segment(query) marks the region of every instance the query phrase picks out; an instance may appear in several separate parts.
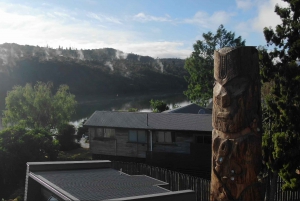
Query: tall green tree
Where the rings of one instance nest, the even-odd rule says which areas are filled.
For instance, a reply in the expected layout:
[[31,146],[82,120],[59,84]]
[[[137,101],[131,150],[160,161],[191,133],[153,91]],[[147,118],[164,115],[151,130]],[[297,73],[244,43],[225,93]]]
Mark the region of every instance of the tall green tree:
[[214,50],[219,49],[225,47],[232,47],[245,46],[245,40],[242,40],[241,36],[235,38],[235,33],[226,30],[223,25],[220,25],[217,30],[215,34],[211,32],[203,33],[203,40],[197,40],[193,46],[194,50],[189,58],[186,59],[184,68],[189,72],[189,76],[184,77],[188,83],[188,89],[184,93],[191,101],[201,105],[205,107],[211,97],[212,99],[212,92],[214,80],[213,75],[213,71],[214,61],[213,57],[214,53]]
[[59,126],[69,122],[71,117],[71,115],[75,113],[75,108],[77,103],[74,96],[69,91],[69,87],[66,85],[61,85],[55,94],[52,93],[53,89],[52,83],[47,83],[37,82],[32,88],[32,84],[26,84],[24,87],[20,86],[15,86],[12,91],[8,92],[8,94],[5,100],[5,107],[3,121],[4,126],[21,125],[28,128],[45,128],[49,129],[58,128]]
[[261,73],[263,82],[271,83],[271,93],[265,97],[265,109],[264,113],[266,118],[265,125],[266,130],[263,137],[263,144],[264,158],[267,165],[272,171],[277,173],[285,182],[283,186],[283,190],[294,190],[300,188],[300,134],[300,92],[299,88],[300,84],[300,68],[299,64],[300,50],[300,0],[283,0],[289,5],[286,7],[275,6],[275,11],[282,21],[274,30],[271,28],[264,28],[264,34],[268,45],[271,50],[262,50],[260,55],[261,63]]
[[43,129],[33,129],[29,130],[18,126],[16,127],[10,127],[0,132],[0,190],[0,197],[5,197],[9,196],[12,192],[25,184],[26,164],[27,162],[46,161],[51,161],[56,160],[58,153],[59,145],[57,141],[53,141],[51,134],[47,131]]

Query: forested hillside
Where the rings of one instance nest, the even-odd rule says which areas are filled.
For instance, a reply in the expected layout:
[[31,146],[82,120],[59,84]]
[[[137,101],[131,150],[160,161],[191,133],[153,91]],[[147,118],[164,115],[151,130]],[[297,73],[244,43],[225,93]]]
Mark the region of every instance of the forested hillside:
[[130,53],[129,54],[110,48],[87,50],[79,50],[71,48],[60,47],[56,49],[45,47],[11,44],[5,43],[0,46],[0,90],[1,100],[5,96],[7,91],[11,90],[14,85],[25,85],[25,83],[36,83],[36,81],[41,81],[45,82],[52,81],[55,87],[66,83],[70,88],[70,92],[78,96],[86,95],[113,94],[123,94],[159,91],[157,92],[168,91],[183,91],[187,85],[183,77],[186,73],[184,66],[184,60],[175,58],[169,59],[164,59],[154,58],[147,56],[142,56]]

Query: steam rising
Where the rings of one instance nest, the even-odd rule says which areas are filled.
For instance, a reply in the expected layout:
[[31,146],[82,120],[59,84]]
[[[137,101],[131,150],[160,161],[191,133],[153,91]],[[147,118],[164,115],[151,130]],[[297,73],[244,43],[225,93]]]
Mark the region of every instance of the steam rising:
[[83,50],[77,50],[78,57],[76,57],[80,60],[84,60],[85,58],[84,59],[84,55],[82,51]]
[[156,61],[159,66],[161,73],[163,73],[164,69],[164,67],[162,63],[158,58]]
[[107,66],[111,69],[112,72],[114,69],[112,63],[109,61],[108,61],[104,64]]
[[115,54],[116,59],[126,59],[128,54],[127,53],[123,53],[122,51],[117,50]]
[[[90,60],[89,55],[85,55],[85,51],[69,48],[64,49],[60,47],[55,49],[53,48],[46,47],[32,46],[30,47],[22,46],[15,44],[10,44],[6,43],[0,46],[0,65],[4,65],[15,66],[17,60],[22,57],[22,58],[33,57],[38,57],[43,60],[49,60],[56,57],[61,57],[82,60]],[[116,50],[115,55],[112,57],[115,59],[126,59],[128,54],[118,50]],[[108,61],[104,64],[107,66],[113,71],[114,69],[112,62],[113,61]],[[101,54],[98,55],[98,56],[100,60],[103,59]],[[126,66],[123,66],[124,69],[126,69]]]
[[57,56],[62,56],[62,51],[60,49],[56,49],[55,51]]
[[44,48],[45,56],[46,61],[47,60],[51,59],[50,55],[48,51],[48,48],[46,47]]
[[5,65],[8,64],[7,55],[7,50],[3,48],[1,48],[0,51],[0,59],[3,61],[1,62],[0,60],[0,65],[1,64]]
[[[97,49],[92,52],[83,50],[79,50],[72,48],[67,48],[63,49],[62,47],[56,48],[43,47],[35,46],[22,46],[15,44],[10,44],[7,43],[0,45],[0,72],[9,69],[4,66],[14,67],[20,58],[24,59],[32,57],[38,57],[39,60],[49,60],[55,58],[60,60],[66,58],[70,58],[78,60],[82,60],[95,61],[96,65],[103,65],[100,67],[106,66],[112,71],[118,70],[124,77],[130,77],[132,68],[130,65],[126,66],[126,64],[131,63],[128,61],[124,62],[116,60],[121,59],[127,59],[128,54],[118,50],[114,51],[113,55],[111,55],[112,51],[106,51],[101,49]],[[160,59],[156,58],[155,60],[148,60],[147,64],[163,73],[164,73],[164,66]],[[136,55],[136,57],[130,57],[130,61],[133,58],[137,59],[133,62],[140,61],[143,59],[140,55]]]

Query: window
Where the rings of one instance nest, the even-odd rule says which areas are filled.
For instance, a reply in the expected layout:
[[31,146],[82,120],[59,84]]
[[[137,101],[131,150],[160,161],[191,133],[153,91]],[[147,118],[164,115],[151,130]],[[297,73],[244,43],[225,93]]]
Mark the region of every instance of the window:
[[127,139],[131,142],[137,142],[137,131],[135,130],[129,130],[129,139]]
[[115,129],[111,129],[105,128],[104,131],[104,137],[107,138],[114,138],[115,136]]
[[158,131],[154,132],[154,142],[163,143],[170,143],[175,142],[175,133],[168,131]]
[[97,128],[96,131],[96,136],[94,137],[104,137],[104,129],[102,128]]
[[203,139],[203,143],[206,144],[212,144],[212,136],[204,136]]
[[101,128],[89,128],[89,132],[91,139],[93,139],[98,137],[102,138],[100,137],[104,137],[104,132],[103,130],[105,129]]
[[169,143],[173,142],[171,134],[171,132],[165,132],[164,134],[164,138],[165,142],[169,142]]
[[[96,136],[95,135],[96,129],[94,128],[89,128],[89,133],[92,139]],[[83,135],[83,137],[84,137],[84,136]]]
[[143,130],[139,130],[138,133],[138,142],[145,143],[147,142],[147,136],[145,131]]
[[129,130],[128,140],[129,142],[133,142],[146,143],[147,142],[147,138],[146,131],[144,130]]
[[192,133],[186,132],[176,132],[175,135],[176,137],[175,142],[188,142],[186,143],[192,142],[194,141],[194,137],[193,137]]
[[204,136],[206,135],[202,136],[198,135],[199,136],[195,136],[195,142],[198,143],[207,144],[211,144],[212,142],[212,137],[210,136]]

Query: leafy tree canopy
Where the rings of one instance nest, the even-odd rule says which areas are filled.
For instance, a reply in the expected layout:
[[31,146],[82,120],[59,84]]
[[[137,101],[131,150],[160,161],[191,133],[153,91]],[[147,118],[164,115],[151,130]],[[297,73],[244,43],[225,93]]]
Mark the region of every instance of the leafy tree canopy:
[[213,61],[214,50],[223,48],[224,47],[232,47],[245,46],[245,40],[242,40],[241,36],[235,38],[235,33],[226,30],[223,25],[220,25],[215,34],[211,32],[205,33],[202,35],[204,39],[203,41],[197,40],[193,46],[194,50],[189,58],[186,59],[185,64],[185,68],[188,72],[189,76],[184,77],[188,83],[188,89],[184,93],[191,101],[201,105],[205,107],[209,100],[212,96],[212,91],[214,80],[213,76],[213,72],[214,60]]
[[300,69],[299,65],[300,47],[300,0],[283,0],[288,3],[288,7],[279,7],[277,4],[274,11],[280,16],[282,23],[276,26],[275,31],[271,28],[264,28],[264,33],[268,46],[275,49],[268,51],[264,49],[260,50],[261,69],[262,81],[270,83],[271,89],[270,94],[265,99],[266,107],[264,112],[266,117],[265,124],[266,131],[263,137],[263,142],[264,158],[268,167],[277,172],[285,182],[283,186],[284,190],[300,188],[300,177],[299,173],[300,167],[300,107],[300,93],[299,89],[300,83]]
[[38,82],[33,88],[31,84],[26,84],[24,87],[20,86],[15,86],[12,91],[8,92],[8,94],[5,100],[6,107],[4,113],[3,123],[6,127],[14,125],[21,125],[28,128],[45,128],[49,129],[56,128],[65,123],[69,122],[71,116],[75,111],[75,107],[77,103],[74,96],[69,91],[69,87],[65,85],[60,86],[55,94],[52,93],[53,87],[52,83],[46,83]]
[[52,137],[48,131],[41,129],[34,129],[30,130],[20,127],[10,127],[0,132],[0,179],[0,189],[1,187],[0,196],[6,197],[11,193],[17,188],[24,185],[25,176],[26,172],[26,163],[29,162],[44,161],[48,161],[56,160],[58,154],[58,150],[59,146],[57,142],[52,140]]
[[150,102],[151,107],[153,111],[154,112],[155,112],[159,113],[169,109],[169,108],[165,102],[159,100],[155,100],[151,99]]

